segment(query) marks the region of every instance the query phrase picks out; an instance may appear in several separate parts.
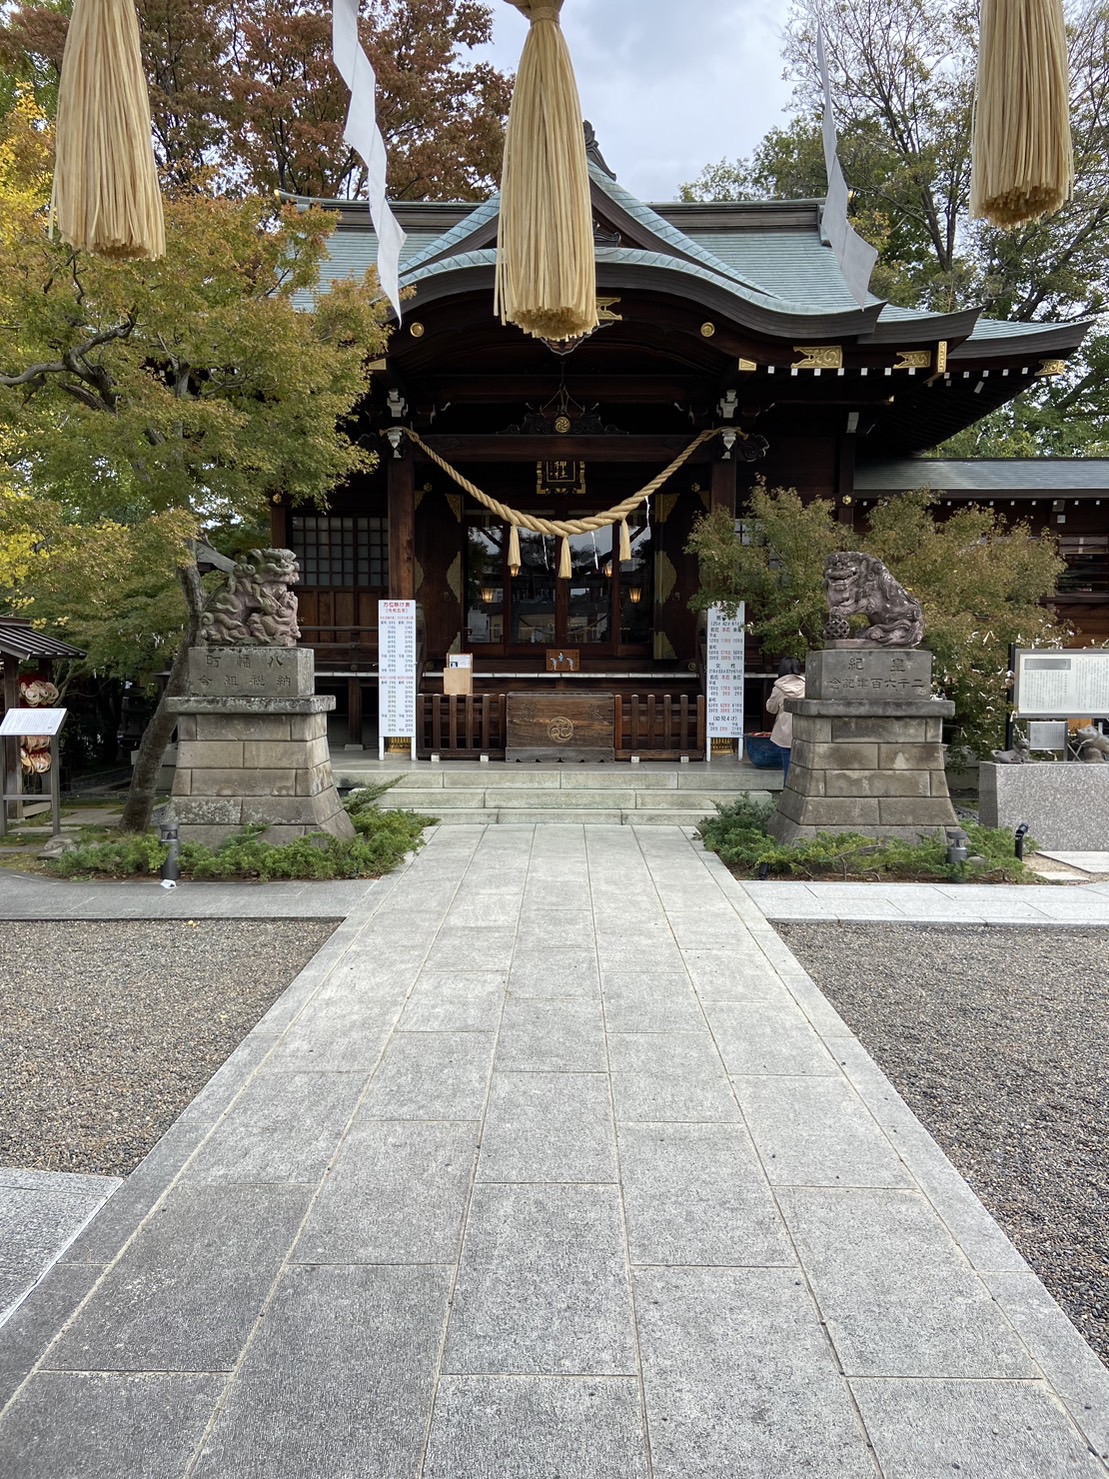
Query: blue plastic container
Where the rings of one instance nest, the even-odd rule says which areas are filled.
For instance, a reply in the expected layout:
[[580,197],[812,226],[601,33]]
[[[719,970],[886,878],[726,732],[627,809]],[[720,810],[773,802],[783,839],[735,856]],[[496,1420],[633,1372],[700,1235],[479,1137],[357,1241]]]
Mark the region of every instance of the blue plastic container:
[[758,768],[782,768],[782,759],[777,745],[771,740],[769,732],[745,734],[744,741],[747,755],[751,763]]

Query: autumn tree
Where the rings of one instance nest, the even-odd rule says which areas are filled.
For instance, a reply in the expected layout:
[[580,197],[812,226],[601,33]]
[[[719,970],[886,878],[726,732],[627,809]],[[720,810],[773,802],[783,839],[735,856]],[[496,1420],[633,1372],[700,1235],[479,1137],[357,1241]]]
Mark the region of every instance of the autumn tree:
[[[961,741],[973,754],[985,754],[1002,740],[1007,712],[1006,681],[1009,645],[1044,645],[1064,636],[1043,600],[1054,593],[1063,564],[1054,539],[1037,537],[1023,521],[1008,525],[989,508],[962,508],[941,521],[933,517],[934,494],[920,491],[883,501],[871,513],[866,532],[851,531],[851,546],[878,557],[922,604],[927,647],[935,654],[934,681],[954,703]],[[733,609],[744,600],[747,620],[765,653],[803,658],[809,648],[822,646],[827,613],[822,571],[827,555],[843,547],[845,532],[828,500],[803,503],[796,491],[758,485],[752,495],[750,515],[739,535],[733,519],[722,510],[705,516],[694,528],[689,547],[700,559],[701,590],[692,603],[697,610],[718,602]]]
[[[144,59],[150,90],[156,152],[164,177],[175,183],[214,182],[218,189],[269,194],[273,189],[319,197],[356,197],[365,193],[365,168],[342,138],[349,96],[331,61],[331,17],[326,9],[289,0],[138,0]],[[369,0],[362,8],[359,35],[377,73],[377,111],[388,151],[390,195],[399,199],[479,199],[497,180],[512,79],[467,53],[491,40],[491,8],[477,0]],[[22,0],[0,28],[0,61],[35,84],[41,106],[49,113],[68,25],[68,6],[58,0]]]
[[[44,202],[25,181],[0,200],[0,235],[5,267],[0,282],[0,443],[15,493],[33,491],[51,531],[49,571],[56,597],[58,572],[98,571],[100,609],[111,617],[116,581],[176,569],[180,592],[163,653],[170,671],[166,697],[182,692],[186,647],[196,638],[203,594],[187,539],[215,525],[261,524],[273,496],[320,502],[336,484],[375,458],[348,438],[342,424],[368,388],[368,362],[384,350],[382,307],[375,281],[337,283],[306,312],[293,307],[294,293],[314,292],[335,218],[321,211],[277,210],[272,202],[183,194],[166,202],[167,253],[159,263],[124,263],[84,255],[46,236]],[[155,777],[174,723],[161,703],[144,737],[124,821],[135,829],[148,824]],[[30,144],[9,138],[0,160],[34,154]],[[107,555],[115,527],[122,529],[118,563]],[[42,579],[38,597],[50,608],[50,579]],[[29,132],[45,146],[41,124]]]
[[[1056,321],[1104,315],[1109,302],[1109,9],[1104,0],[1067,0],[1076,176],[1073,199],[1057,214],[1006,232],[968,218],[977,25],[977,0],[857,0],[846,6],[823,0],[793,0],[782,49],[787,75],[795,82],[792,123],[770,131],[749,159],[719,161],[681,189],[686,200],[823,196],[826,185],[819,126],[823,103],[816,61],[816,24],[822,20],[843,167],[853,194],[853,223],[881,252],[871,290],[895,303],[945,311],[980,303],[988,316],[1023,321]],[[1109,339],[1095,330],[1065,376],[1046,384],[954,440],[948,455],[1105,455],[1109,447],[1109,398],[1105,378]]]

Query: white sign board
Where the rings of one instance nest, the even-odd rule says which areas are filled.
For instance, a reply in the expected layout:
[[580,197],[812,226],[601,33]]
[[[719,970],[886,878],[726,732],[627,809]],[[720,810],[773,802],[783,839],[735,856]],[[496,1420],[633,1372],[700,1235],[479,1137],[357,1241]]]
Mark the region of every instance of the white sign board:
[[404,738],[409,740],[413,760],[416,752],[416,602],[411,600],[379,600],[379,758],[384,758],[386,738]]
[[52,736],[59,733],[67,713],[65,708],[13,708],[7,710],[0,721],[0,736]]
[[707,755],[711,756],[711,741],[715,738],[741,738],[743,734],[745,651],[745,608],[741,602],[734,618],[728,618],[719,606],[713,606],[708,610],[706,665],[706,727]]
[[1057,718],[1061,719],[1109,717],[1109,649],[1078,649],[1056,650],[1017,650],[1014,708],[1018,717]]

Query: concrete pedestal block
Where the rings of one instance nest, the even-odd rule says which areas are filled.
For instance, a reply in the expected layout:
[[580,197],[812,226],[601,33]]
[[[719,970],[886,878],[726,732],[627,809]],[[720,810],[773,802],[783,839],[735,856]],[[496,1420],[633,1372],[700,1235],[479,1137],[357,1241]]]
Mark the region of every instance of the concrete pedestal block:
[[217,648],[190,651],[190,694],[169,701],[169,708],[178,716],[179,756],[167,818],[178,826],[181,839],[214,847],[246,825],[264,825],[263,839],[276,844],[321,831],[344,839],[356,835],[335,788],[326,734],[327,714],[336,706],[334,697],[314,695],[313,652],[301,649]]
[[979,772],[980,801],[979,816],[982,825],[1014,831],[1021,823],[1027,823],[1030,835],[1042,848],[1067,851],[1104,851],[1109,843],[1109,765],[1080,762],[1033,762],[1013,765],[982,763]]
[[877,838],[899,838],[910,842],[958,824],[948,791],[941,740],[943,719],[954,714],[952,703],[929,698],[932,656],[929,652],[858,648],[810,653],[806,667],[806,697],[785,703],[793,718],[793,745],[789,777],[769,829],[777,840],[788,844],[828,833],[856,832]]

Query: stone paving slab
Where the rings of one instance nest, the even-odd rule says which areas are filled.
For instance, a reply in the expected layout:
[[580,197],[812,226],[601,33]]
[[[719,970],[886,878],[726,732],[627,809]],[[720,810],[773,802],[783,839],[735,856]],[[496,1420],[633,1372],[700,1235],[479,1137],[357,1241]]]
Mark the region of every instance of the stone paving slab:
[[0,920],[78,920],[225,918],[344,918],[390,880],[343,880],[312,883],[234,883],[183,882],[173,890],[163,889],[159,881],[82,883],[0,870]]
[[[0,1331],[0,1472],[40,1479],[157,1474],[159,1479],[329,1479],[356,1474],[394,1479],[733,1479],[740,1474],[779,1479],[931,1479],[960,1470],[981,1479],[1107,1474],[1109,1375],[777,935],[751,888],[742,887],[681,828],[549,826],[441,829],[398,876],[365,891],[335,935]],[[873,907],[896,906],[897,889],[884,888]],[[511,903],[482,917],[484,896]]]
[[775,881],[745,881],[738,887],[768,920],[787,922],[850,922],[873,921],[920,923],[1014,924],[1055,927],[1109,925],[1109,886],[1097,884],[1069,885],[882,884]]
[[61,1255],[122,1182],[122,1178],[31,1170],[0,1169],[0,1326],[16,1308],[33,1284]]

